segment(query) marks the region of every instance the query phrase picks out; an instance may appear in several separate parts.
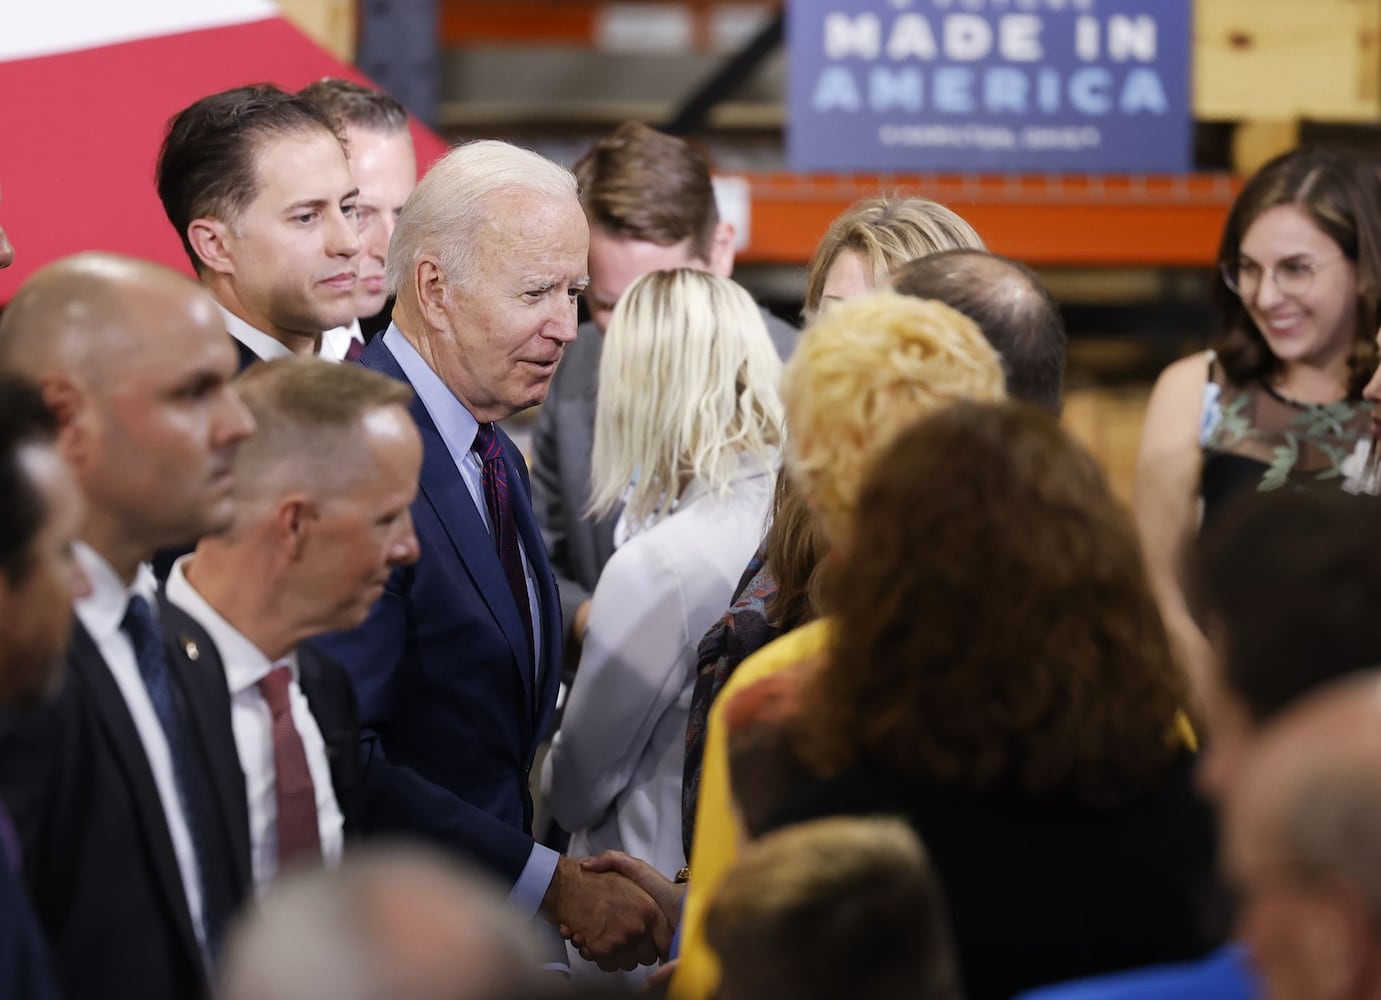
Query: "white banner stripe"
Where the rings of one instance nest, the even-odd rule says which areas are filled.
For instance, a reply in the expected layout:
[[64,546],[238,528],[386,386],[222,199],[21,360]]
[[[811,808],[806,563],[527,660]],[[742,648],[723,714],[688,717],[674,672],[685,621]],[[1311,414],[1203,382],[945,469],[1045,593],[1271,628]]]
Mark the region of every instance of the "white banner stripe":
[[279,15],[279,9],[274,0],[6,0],[4,13],[0,13],[0,62],[71,52],[148,38],[237,24]]

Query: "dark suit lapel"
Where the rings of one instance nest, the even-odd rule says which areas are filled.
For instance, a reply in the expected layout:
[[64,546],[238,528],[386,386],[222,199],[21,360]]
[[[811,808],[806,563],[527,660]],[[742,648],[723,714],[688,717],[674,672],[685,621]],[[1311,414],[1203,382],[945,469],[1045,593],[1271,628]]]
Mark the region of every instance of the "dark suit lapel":
[[540,614],[538,622],[542,637],[541,672],[544,696],[533,705],[539,737],[545,727],[547,710],[554,704],[556,688],[559,684],[559,665],[562,661],[561,643],[564,632],[561,621],[559,596],[556,589],[555,579],[532,507],[530,483],[525,474],[526,466],[516,446],[505,434],[503,438],[508,463],[519,488],[510,490],[515,521],[534,579]]
[[[508,585],[493,540],[441,435],[420,397],[415,396],[410,409],[422,437],[424,451],[419,490],[437,516],[460,560],[505,635],[519,669],[528,703],[532,704],[532,665],[521,617]],[[406,374],[381,341],[367,349],[360,363],[406,383]],[[525,512],[528,526],[535,527],[527,494],[514,507]],[[531,559],[533,551],[531,536],[519,520],[520,532]],[[538,535],[535,541],[545,567],[545,550]],[[519,475],[512,463],[510,442],[508,458],[513,476]],[[539,594],[545,594],[539,582]]]
[[253,884],[246,786],[233,733],[231,702],[222,661],[214,644],[203,628],[159,593],[159,601],[169,662],[182,689],[192,735],[199,743],[210,772],[216,803],[222,819],[222,828],[228,831],[235,887],[243,896]]
[[202,952],[192,925],[185,892],[163,807],[143,745],[122,693],[93,639],[79,621],[74,629],[73,644],[68,659],[69,665],[91,695],[91,702],[110,748],[112,760],[125,778],[150,855],[158,884],[176,924],[182,943],[198,966],[202,961]]
[[241,372],[253,364],[261,360],[255,352],[247,345],[231,335],[231,338],[237,349],[239,370]]

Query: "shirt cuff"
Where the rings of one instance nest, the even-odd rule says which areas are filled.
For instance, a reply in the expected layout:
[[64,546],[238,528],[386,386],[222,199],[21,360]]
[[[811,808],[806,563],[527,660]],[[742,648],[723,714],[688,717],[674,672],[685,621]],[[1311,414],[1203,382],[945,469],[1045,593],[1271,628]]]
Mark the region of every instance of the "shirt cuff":
[[555,872],[560,855],[551,849],[535,842],[531,853],[509,896],[509,901],[525,918],[535,916],[548,889]]

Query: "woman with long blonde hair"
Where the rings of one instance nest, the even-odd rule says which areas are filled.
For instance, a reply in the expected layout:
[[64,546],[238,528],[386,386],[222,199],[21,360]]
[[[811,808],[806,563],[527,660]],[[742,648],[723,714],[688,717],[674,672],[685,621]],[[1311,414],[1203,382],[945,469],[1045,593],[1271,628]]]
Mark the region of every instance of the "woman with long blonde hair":
[[670,879],[685,863],[680,814],[684,737],[694,672],[696,643],[728,604],[734,585],[760,540],[770,503],[783,419],[778,384],[782,370],[759,311],[747,293],[728,279],[687,269],[648,274],[622,296],[608,328],[601,361],[592,470],[592,507],[605,514],[622,505],[620,535],[627,536],[605,568],[594,594],[583,651],[562,723],[543,771],[543,787],[552,815],[573,834],[569,854],[582,857],[614,848],[646,860]]

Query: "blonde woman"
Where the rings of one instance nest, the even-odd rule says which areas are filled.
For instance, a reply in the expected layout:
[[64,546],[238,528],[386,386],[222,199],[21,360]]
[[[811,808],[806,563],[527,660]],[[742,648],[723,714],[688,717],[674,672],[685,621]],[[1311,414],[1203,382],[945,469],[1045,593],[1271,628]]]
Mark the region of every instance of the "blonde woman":
[[890,274],[903,264],[940,251],[955,249],[985,250],[982,239],[967,221],[941,204],[919,197],[877,197],[858,201],[831,223],[809,263],[803,313],[805,321],[812,321],[822,308],[887,286]]
[[543,788],[553,816],[572,833],[570,855],[585,857],[613,848],[643,859],[669,878],[684,866],[680,804],[685,731],[698,641],[728,605],[734,585],[761,538],[771,497],[782,423],[778,385],[782,368],[758,310],[746,292],[728,280],[685,268],[640,278],[621,298],[608,328],[601,361],[592,468],[592,508],[603,515],[625,500],[623,520],[630,535],[607,564],[593,596],[587,636],[562,725],[543,770]]

